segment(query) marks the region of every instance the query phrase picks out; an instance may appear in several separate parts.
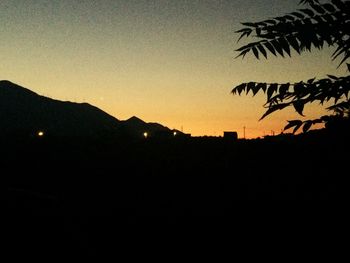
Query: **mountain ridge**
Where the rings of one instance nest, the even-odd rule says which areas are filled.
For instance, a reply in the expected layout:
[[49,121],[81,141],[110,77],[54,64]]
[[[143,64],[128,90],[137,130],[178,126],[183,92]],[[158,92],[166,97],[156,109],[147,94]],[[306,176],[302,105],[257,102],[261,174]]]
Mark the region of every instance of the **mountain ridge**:
[[29,135],[34,135],[41,130],[49,134],[57,136],[99,137],[107,134],[112,135],[119,135],[133,137],[141,137],[146,132],[150,133],[163,132],[170,133],[173,131],[158,123],[148,123],[135,116],[133,116],[126,120],[121,120],[105,112],[99,108],[86,102],[80,103],[58,100],[40,95],[26,88],[7,80],[0,80],[0,135],[16,134]]

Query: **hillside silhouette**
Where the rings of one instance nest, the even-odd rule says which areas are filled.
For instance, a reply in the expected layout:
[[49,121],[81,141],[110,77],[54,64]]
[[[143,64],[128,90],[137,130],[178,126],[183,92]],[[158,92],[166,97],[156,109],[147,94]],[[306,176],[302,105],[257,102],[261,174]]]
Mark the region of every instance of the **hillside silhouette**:
[[65,101],[61,101],[38,95],[34,92],[11,82],[6,80],[0,81],[0,135],[17,136],[33,136],[42,131],[49,136],[78,137],[96,137],[111,136],[116,137],[120,136],[136,138],[142,136],[145,131],[151,134],[156,134],[160,132],[165,132],[171,135],[171,130],[157,123],[147,123],[140,119],[134,116],[127,120],[123,121],[119,120],[96,107],[87,103],[76,103]]

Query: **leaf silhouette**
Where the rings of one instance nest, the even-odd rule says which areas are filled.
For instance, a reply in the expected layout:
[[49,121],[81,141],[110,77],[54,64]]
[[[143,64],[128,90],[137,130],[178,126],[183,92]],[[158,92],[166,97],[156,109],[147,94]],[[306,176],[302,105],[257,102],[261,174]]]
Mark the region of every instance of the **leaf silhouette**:
[[282,110],[284,108],[288,106],[288,104],[280,104],[273,106],[268,108],[268,109],[263,115],[260,119],[261,120],[265,118],[265,117],[278,110]]
[[291,83],[284,83],[286,84],[282,84],[279,89],[279,92],[282,97],[285,95],[289,88],[290,84]]
[[267,57],[267,53],[263,46],[261,44],[257,46],[260,52],[260,54],[261,52],[266,59]]
[[307,82],[308,84],[312,84],[315,80],[317,78],[311,78],[313,79],[309,79]]
[[289,43],[295,51],[299,54],[300,54],[300,46],[296,38],[295,37],[290,35],[291,36],[288,36],[286,37]]
[[338,78],[336,76],[332,75],[328,75],[330,74],[326,75],[331,79],[334,80],[338,80]]
[[298,12],[292,12],[291,15],[293,15],[298,18],[300,19],[304,19],[306,17],[304,15]]
[[302,125],[302,121],[300,124],[294,126],[296,127],[293,129],[293,134],[295,134],[301,126]]
[[250,27],[255,27],[256,24],[255,23],[247,22],[243,22],[245,23],[241,23],[242,25]]
[[255,85],[256,86],[252,88],[253,94],[254,97],[260,90],[263,90],[265,93],[267,86],[267,84],[265,83],[257,83],[259,84]]
[[300,127],[301,126],[303,122],[300,120],[291,120],[293,121],[288,121],[288,123],[284,128],[284,130],[287,130],[296,126]]
[[264,20],[265,23],[270,23],[268,24],[276,25],[277,23],[277,21],[275,20],[270,19],[268,20]]
[[276,92],[278,88],[278,84],[274,83],[275,84],[271,84],[267,90],[267,101],[271,101],[270,100],[274,92]]
[[305,133],[310,129],[312,125],[312,121],[306,121],[303,126],[303,132]]
[[301,101],[295,101],[293,104],[294,107],[298,114],[301,114],[299,115],[304,116],[303,113],[304,107],[304,103]]
[[279,41],[280,45],[284,51],[288,54],[289,58],[291,55],[289,45],[289,44],[286,40],[285,38],[280,38]]
[[311,6],[316,12],[320,14],[324,14],[325,12],[325,11],[322,7],[322,6],[315,4],[311,4]]
[[255,48],[257,47],[253,47],[252,50],[256,58],[259,59],[259,53],[257,49]]
[[307,4],[311,5],[316,3],[319,4],[319,1],[317,0],[301,0],[299,4]]
[[275,56],[276,56],[276,52],[273,46],[270,42],[265,42],[264,44],[267,49]]
[[246,90],[246,94],[248,94],[250,90],[253,90],[255,88],[256,84],[255,82],[249,82],[247,85]]
[[280,44],[277,39],[275,39],[271,41],[271,43],[276,51],[283,57],[284,57],[283,49],[280,45]]
[[321,6],[329,12],[331,12],[331,13],[336,11],[336,9],[332,4],[326,3]]
[[313,17],[315,15],[313,11],[309,9],[300,9],[299,11],[304,13],[308,15],[309,17]]
[[243,83],[235,87],[232,91],[233,94],[239,93],[237,94],[241,95],[242,91],[246,88],[247,84],[245,83]]

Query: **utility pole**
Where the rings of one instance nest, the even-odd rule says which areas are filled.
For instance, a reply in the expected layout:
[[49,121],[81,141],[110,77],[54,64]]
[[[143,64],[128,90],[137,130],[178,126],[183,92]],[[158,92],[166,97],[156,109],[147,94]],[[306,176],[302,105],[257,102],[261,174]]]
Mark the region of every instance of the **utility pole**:
[[243,128],[243,138],[246,139],[246,136],[245,131],[246,127],[244,125]]

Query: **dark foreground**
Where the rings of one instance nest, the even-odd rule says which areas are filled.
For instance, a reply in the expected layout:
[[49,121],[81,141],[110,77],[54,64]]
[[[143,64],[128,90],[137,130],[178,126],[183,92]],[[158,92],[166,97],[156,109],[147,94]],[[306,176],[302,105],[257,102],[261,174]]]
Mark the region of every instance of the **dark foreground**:
[[[114,255],[115,252],[149,243],[156,230],[161,236],[157,246],[163,246],[169,236],[176,234],[178,230],[169,230],[168,226],[199,226],[204,223],[205,234],[214,229],[220,232],[231,222],[229,218],[242,216],[237,209],[250,201],[259,202],[295,200],[324,200],[339,203],[347,199],[346,179],[348,171],[348,140],[346,136],[320,133],[308,136],[275,138],[230,142],[221,139],[199,138],[172,140],[148,140],[132,142],[102,141],[78,139],[36,138],[19,140],[12,138],[3,138],[1,142],[1,198],[6,204],[5,214],[10,216],[6,224],[8,249],[15,255],[20,251],[31,254],[48,254],[66,257],[71,256]],[[149,247],[144,253],[153,253]],[[51,216],[47,217],[31,217],[27,216]]]

